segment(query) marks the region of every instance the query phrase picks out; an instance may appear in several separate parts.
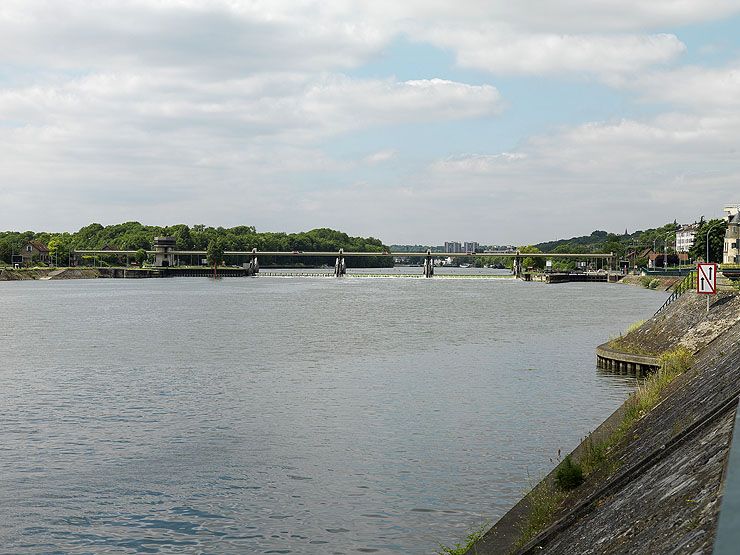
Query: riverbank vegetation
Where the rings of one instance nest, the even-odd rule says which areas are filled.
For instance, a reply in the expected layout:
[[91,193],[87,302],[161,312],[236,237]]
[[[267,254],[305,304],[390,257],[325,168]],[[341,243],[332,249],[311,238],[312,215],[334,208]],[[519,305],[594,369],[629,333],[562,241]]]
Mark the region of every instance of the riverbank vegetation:
[[485,532],[490,526],[490,521],[482,524],[468,533],[464,541],[457,543],[450,547],[446,546],[440,544],[439,548],[438,555],[465,555],[476,542],[482,538]]
[[577,489],[593,475],[611,474],[618,470],[620,464],[616,456],[620,446],[637,422],[655,408],[665,396],[668,388],[675,379],[690,369],[694,362],[693,353],[684,347],[680,346],[670,351],[666,352],[660,356],[660,369],[639,382],[635,391],[625,402],[621,419],[612,432],[603,439],[595,440],[591,434],[583,442],[577,459],[571,455],[567,455],[556,469],[554,479],[550,482],[544,480],[529,493],[530,511],[520,529],[520,535],[515,547],[520,548],[553,523],[558,512],[566,508],[569,492]]
[[[315,251],[336,252],[340,249],[358,252],[381,252],[389,250],[381,241],[372,237],[354,237],[340,231],[324,228],[299,233],[259,232],[252,226],[239,226],[228,228],[199,225],[147,226],[135,221],[106,226],[96,223],[88,225],[73,233],[36,232],[32,231],[17,232],[13,231],[0,232],[0,262],[11,263],[11,254],[19,254],[22,248],[31,240],[38,240],[49,247],[51,260],[59,265],[67,265],[71,250],[86,249],[130,250],[135,251],[152,249],[152,243],[155,236],[174,236],[177,250],[205,250],[212,241],[220,241],[225,251],[247,251],[256,248],[263,251]],[[392,261],[386,257],[365,257],[352,261],[353,267],[392,267]],[[327,260],[302,259],[302,263],[319,265]],[[275,262],[265,258],[259,262],[264,265]]]

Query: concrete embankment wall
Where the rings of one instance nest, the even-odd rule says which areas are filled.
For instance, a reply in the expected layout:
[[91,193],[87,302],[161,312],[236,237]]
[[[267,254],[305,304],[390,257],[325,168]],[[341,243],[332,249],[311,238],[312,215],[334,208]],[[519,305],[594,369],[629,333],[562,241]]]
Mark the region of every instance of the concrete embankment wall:
[[100,273],[97,269],[87,268],[73,268],[71,269],[32,269],[10,270],[6,269],[0,270],[0,281],[33,280],[83,279],[92,279],[101,277]]
[[650,319],[637,329],[606,344],[609,348],[627,353],[658,356],[662,353],[680,346],[684,346],[695,352],[715,339],[719,334],[723,333],[732,325],[740,320],[740,295],[729,291],[722,291],[710,299],[710,313],[706,313],[706,296],[690,292],[685,294],[659,314]]
[[620,283],[636,286],[645,287],[642,280],[646,277],[651,280],[657,280],[660,284],[654,289],[663,291],[667,291],[670,289],[683,278],[682,277],[662,276],[651,276],[625,275],[620,281]]
[[[643,325],[640,335],[647,344],[683,345],[695,351],[695,362],[690,370],[679,376],[661,394],[660,402],[649,412],[643,415],[609,451],[609,464],[593,472],[582,485],[568,493],[549,525],[541,534],[525,546],[517,545],[523,527],[528,522],[534,497],[530,493],[500,520],[468,552],[477,554],[534,553],[680,553],[711,552],[719,513],[724,469],[732,435],[738,396],[740,392],[740,297],[731,294],[718,298],[709,318],[702,310],[704,299],[688,293],[662,314]],[[579,462],[592,444],[610,436],[623,420],[626,405],[621,407],[571,454]],[[555,477],[554,469],[537,488],[552,488]]]

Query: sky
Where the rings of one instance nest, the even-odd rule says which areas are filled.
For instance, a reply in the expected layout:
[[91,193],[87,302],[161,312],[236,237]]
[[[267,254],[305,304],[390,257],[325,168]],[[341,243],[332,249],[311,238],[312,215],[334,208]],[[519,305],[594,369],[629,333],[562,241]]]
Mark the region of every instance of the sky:
[[722,215],[722,206],[740,199],[740,0],[374,0],[370,1],[308,0],[2,0],[0,7],[0,229],[73,231],[92,222],[108,224],[134,220],[147,224],[255,225],[259,231],[300,231],[324,226],[393,243],[434,244],[455,240],[495,244],[523,244],[587,234],[597,229],[620,232]]

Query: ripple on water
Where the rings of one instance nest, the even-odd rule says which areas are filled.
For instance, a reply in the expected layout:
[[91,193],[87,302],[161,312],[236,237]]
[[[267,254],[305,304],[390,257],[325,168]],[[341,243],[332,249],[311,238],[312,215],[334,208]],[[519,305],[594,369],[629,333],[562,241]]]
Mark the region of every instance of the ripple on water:
[[0,399],[0,544],[7,553],[273,553],[374,553],[425,554],[461,540],[461,531],[499,516],[519,498],[532,477],[547,470],[557,451],[572,446],[624,400],[632,382],[594,370],[593,347],[656,309],[666,297],[653,291],[596,284],[565,284],[557,287],[496,280],[257,279],[100,280],[1,284]]

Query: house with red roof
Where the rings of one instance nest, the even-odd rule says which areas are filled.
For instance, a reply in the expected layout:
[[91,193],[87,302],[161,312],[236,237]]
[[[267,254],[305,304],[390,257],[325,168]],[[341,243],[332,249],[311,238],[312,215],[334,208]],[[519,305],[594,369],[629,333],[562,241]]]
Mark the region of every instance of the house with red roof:
[[31,240],[25,244],[21,251],[21,258],[22,256],[24,266],[30,266],[37,262],[49,263],[50,259],[50,252],[47,246],[42,242],[35,240]]

